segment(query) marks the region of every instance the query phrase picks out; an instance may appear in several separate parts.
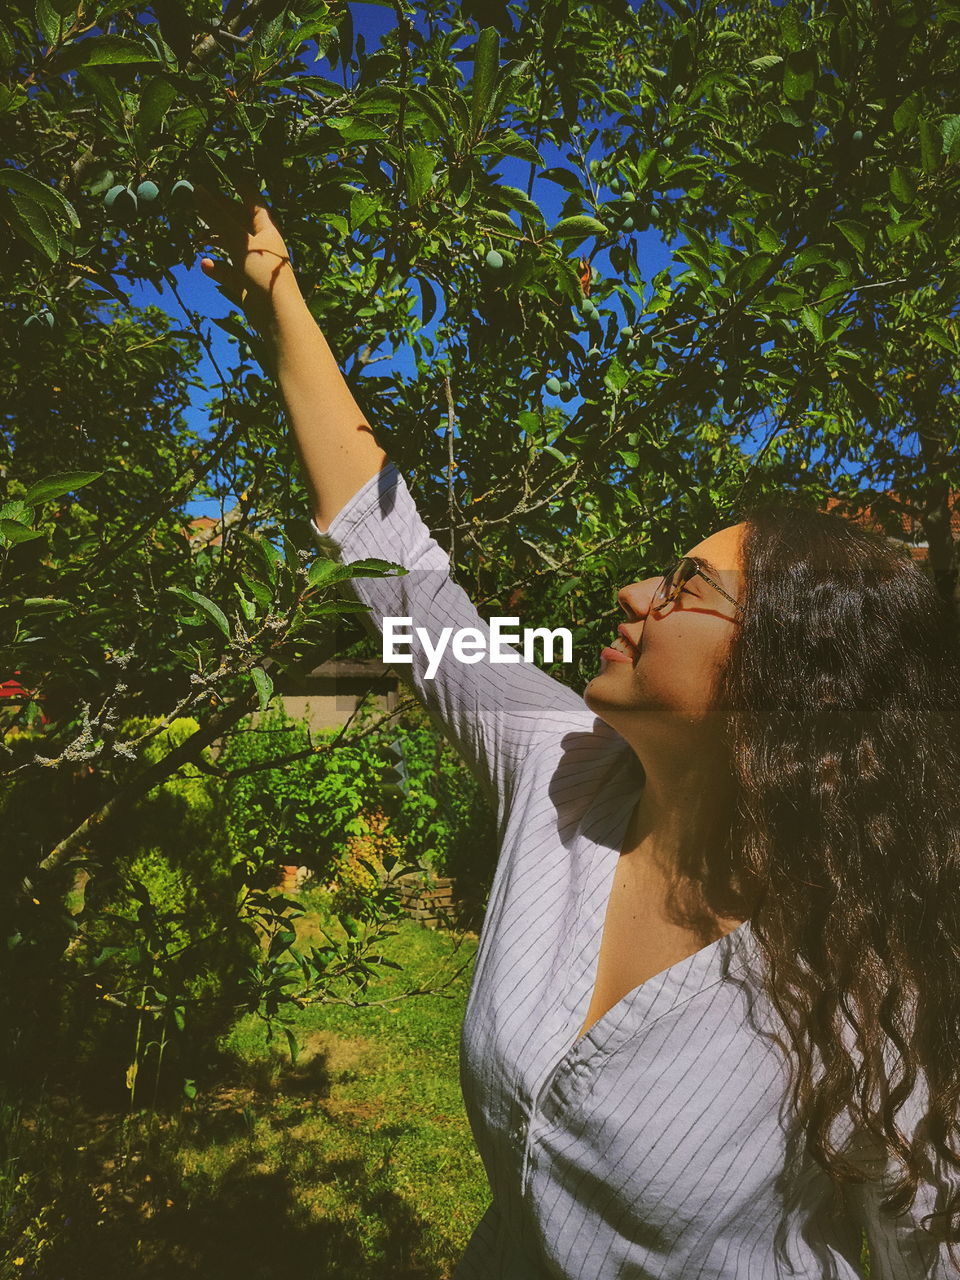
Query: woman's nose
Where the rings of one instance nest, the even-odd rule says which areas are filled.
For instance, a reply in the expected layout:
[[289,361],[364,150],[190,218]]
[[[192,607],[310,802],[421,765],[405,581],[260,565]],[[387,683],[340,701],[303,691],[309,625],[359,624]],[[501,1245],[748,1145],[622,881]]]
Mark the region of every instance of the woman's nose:
[[630,616],[645,618],[651,607],[654,596],[661,578],[651,578],[638,582],[629,584],[618,591],[617,596],[618,602],[623,610]]

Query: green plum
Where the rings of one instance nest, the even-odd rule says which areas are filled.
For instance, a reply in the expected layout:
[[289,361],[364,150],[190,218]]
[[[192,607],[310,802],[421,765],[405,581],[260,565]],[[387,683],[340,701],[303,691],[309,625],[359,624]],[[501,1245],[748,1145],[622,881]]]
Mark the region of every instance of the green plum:
[[503,266],[504,261],[502,255],[495,249],[490,249],[486,254],[484,260],[489,269],[498,270]]
[[561,381],[553,375],[545,381],[545,388],[551,395],[558,395],[561,390]]
[[185,179],[180,179],[174,183],[169,193],[168,199],[170,203],[175,205],[182,204],[186,205],[192,200],[194,189],[193,184]]
[[131,186],[115,186],[105,194],[104,203],[109,208],[119,217],[127,217],[136,213],[138,208],[138,198]]
[[138,202],[146,204],[154,202],[157,198],[159,194],[159,188],[152,180],[145,180],[140,183],[136,189],[136,194]]

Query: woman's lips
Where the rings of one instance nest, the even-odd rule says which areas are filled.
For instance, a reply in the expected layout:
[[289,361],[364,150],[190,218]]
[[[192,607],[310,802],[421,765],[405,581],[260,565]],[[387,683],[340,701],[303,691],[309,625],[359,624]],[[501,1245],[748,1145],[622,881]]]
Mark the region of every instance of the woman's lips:
[[618,639],[613,646],[606,646],[601,650],[601,660],[626,662],[633,665],[638,655],[638,649],[624,630],[624,623],[618,629]]
[[607,646],[602,649],[600,656],[602,660],[621,662],[627,663],[632,665],[632,659],[625,654],[616,649]]
[[622,641],[627,647],[630,653],[635,656],[637,652],[637,647],[625,630],[625,624],[621,624],[618,628],[618,635]]

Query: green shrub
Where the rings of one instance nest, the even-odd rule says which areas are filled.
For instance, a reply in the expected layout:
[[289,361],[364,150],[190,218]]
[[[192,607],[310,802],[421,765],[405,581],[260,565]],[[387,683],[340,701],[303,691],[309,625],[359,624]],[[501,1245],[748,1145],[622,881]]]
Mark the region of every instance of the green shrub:
[[[481,790],[455,749],[438,733],[424,711],[418,707],[390,719],[378,732],[366,732],[383,712],[361,708],[345,732],[337,727],[309,731],[305,722],[292,720],[279,702],[251,728],[249,719],[231,736],[219,758],[220,767],[230,771],[304,753],[275,768],[237,775],[228,781],[228,820],[235,854],[266,859],[273,874],[283,864],[309,867],[319,883],[341,880],[348,897],[373,879],[357,866],[355,838],[372,840],[371,854],[393,853],[438,875],[458,878],[458,889],[482,903],[488,891],[495,859],[495,817]],[[384,796],[385,743],[399,740],[402,745],[410,779],[406,797]],[[370,830],[371,815],[385,814],[384,843]],[[343,737],[356,739],[329,750],[321,750]]]
[[[72,959],[79,971],[95,970],[99,990],[106,993],[107,1005],[99,1004],[100,1016],[74,1027],[80,1056],[101,1057],[104,1051],[123,1052],[129,1069],[131,1036],[142,1048],[154,1047],[158,1071],[162,1054],[186,1074],[194,1072],[231,1020],[244,977],[260,948],[255,931],[240,918],[234,856],[229,843],[221,783],[189,762],[138,802],[120,822],[110,824],[96,846],[105,868],[93,876],[85,891],[85,937]],[[139,748],[142,764],[149,766],[167,755],[198,729],[196,720],[180,717]],[[162,722],[140,716],[122,724],[121,735],[136,739]],[[204,760],[212,764],[212,753],[206,748]]]

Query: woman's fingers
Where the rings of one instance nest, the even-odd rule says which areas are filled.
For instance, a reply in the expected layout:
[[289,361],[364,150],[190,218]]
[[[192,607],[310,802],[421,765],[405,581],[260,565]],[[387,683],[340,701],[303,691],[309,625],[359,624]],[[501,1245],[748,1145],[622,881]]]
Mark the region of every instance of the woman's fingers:
[[201,216],[213,233],[220,236],[233,253],[244,250],[249,230],[249,226],[245,219],[238,217],[235,206],[217,194],[209,191],[197,182],[194,193]]
[[205,274],[214,281],[230,302],[238,306],[242,306],[244,293],[246,289],[246,282],[241,273],[227,263],[203,257],[200,264]]

